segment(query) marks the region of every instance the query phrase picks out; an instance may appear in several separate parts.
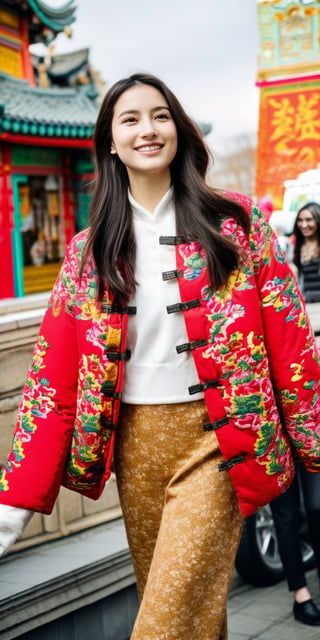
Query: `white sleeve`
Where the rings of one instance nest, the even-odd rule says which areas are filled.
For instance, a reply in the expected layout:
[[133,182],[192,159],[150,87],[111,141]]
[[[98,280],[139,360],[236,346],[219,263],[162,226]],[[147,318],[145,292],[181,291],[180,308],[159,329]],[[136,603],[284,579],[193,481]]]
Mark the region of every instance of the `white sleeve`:
[[5,555],[9,549],[17,540],[22,534],[24,529],[33,515],[34,511],[14,507],[7,505],[0,504],[0,557]]

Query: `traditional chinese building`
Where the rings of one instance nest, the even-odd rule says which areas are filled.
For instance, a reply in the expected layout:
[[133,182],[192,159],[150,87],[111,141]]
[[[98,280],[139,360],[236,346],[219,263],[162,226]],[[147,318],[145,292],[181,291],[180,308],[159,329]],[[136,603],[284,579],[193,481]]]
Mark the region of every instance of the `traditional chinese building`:
[[258,0],[259,32],[260,30],[258,84],[260,91],[260,109],[257,160],[256,193],[258,198],[270,196],[276,209],[281,209],[285,179],[295,179],[299,173],[316,168],[320,160],[320,0]]
[[97,98],[98,94],[97,83],[88,61],[88,49],[55,57],[51,46],[45,59],[30,54],[29,45],[39,42],[49,46],[58,33],[69,29],[70,24],[75,20],[73,0],[68,0],[58,8],[53,8],[43,0],[0,0],[0,274],[0,298],[22,296],[27,293],[50,290],[65,252],[65,246],[77,230],[87,224],[89,194],[84,187],[91,180],[93,171],[91,155],[93,129],[98,109]]

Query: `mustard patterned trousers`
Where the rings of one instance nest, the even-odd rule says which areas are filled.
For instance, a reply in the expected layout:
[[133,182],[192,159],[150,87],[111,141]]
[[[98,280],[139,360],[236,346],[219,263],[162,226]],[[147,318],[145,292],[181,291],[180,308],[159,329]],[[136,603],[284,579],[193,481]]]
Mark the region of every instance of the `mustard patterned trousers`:
[[218,464],[222,459],[214,431],[204,433],[203,424],[209,421],[204,401],[196,401],[183,404],[155,405],[121,405],[115,448],[115,465],[119,494],[140,597],[140,605],[131,640],[227,640],[226,600],[233,573],[234,561],[241,534],[243,520],[228,472],[218,472]]

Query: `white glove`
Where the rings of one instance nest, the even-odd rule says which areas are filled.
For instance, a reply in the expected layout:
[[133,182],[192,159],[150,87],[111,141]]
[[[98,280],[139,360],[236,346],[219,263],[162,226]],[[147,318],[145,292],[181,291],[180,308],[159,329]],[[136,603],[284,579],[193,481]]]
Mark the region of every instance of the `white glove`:
[[5,555],[9,549],[17,540],[22,534],[24,529],[33,515],[33,511],[2,504],[0,504],[0,557]]

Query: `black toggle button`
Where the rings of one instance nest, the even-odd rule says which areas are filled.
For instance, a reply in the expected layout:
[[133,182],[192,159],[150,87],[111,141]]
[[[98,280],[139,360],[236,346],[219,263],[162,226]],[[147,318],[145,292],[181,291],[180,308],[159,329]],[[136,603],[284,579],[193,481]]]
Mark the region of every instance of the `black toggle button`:
[[195,349],[199,347],[206,346],[208,342],[204,339],[200,340],[199,340],[191,342],[176,346],[176,350],[178,354],[188,351],[190,351]]
[[204,431],[209,431],[216,430],[229,423],[229,419],[226,415],[226,417],[220,419],[216,421],[205,424],[203,426]]
[[162,272],[162,280],[165,281],[166,281],[179,278],[183,276],[183,272],[180,270],[172,270],[170,271]]
[[201,306],[201,303],[199,299],[195,299],[187,302],[181,302],[171,305],[167,306],[167,313],[169,314],[181,311],[187,310]]
[[182,244],[186,243],[186,239],[182,236],[160,236],[159,239],[159,244],[162,245],[169,245],[173,246],[178,244]]
[[114,389],[110,388],[106,382],[103,382],[100,389],[101,393],[106,397],[107,397],[115,399],[121,399],[121,393],[116,392]]
[[113,424],[111,420],[107,418],[104,414],[101,414],[100,418],[100,422],[103,427],[107,428],[112,430],[113,428]]
[[113,362],[122,361],[127,361],[131,358],[131,353],[128,349],[123,352],[117,352],[107,351],[107,356],[109,360],[109,361]]
[[126,314],[132,315],[136,314],[137,310],[135,306],[122,307],[117,305],[106,304],[102,304],[102,311],[105,313]]
[[211,380],[213,381],[208,381],[204,383],[199,383],[195,385],[190,386],[188,389],[190,395],[191,395],[205,391],[208,389],[215,388],[221,385],[219,380]]
[[218,469],[219,471],[223,471],[231,469],[234,466],[245,461],[245,456],[243,455],[239,455],[233,457],[228,460],[224,461],[218,465]]

